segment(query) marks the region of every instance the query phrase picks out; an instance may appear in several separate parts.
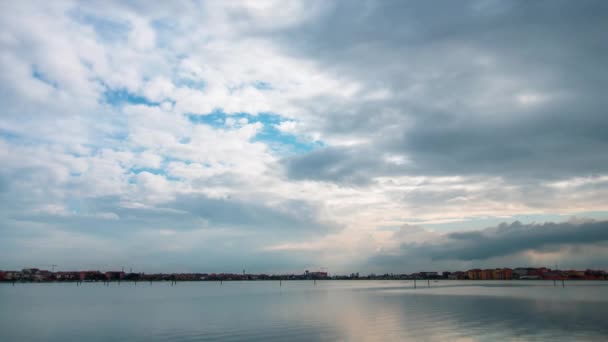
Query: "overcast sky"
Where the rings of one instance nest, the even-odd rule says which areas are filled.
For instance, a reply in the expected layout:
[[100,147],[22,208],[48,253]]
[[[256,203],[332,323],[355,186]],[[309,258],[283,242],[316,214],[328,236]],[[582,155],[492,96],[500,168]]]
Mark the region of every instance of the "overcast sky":
[[0,270],[58,264],[57,269],[116,269],[124,266],[137,271],[282,272],[328,269],[330,273],[393,272],[535,265],[608,268],[608,1],[199,1],[1,1],[0,15]]

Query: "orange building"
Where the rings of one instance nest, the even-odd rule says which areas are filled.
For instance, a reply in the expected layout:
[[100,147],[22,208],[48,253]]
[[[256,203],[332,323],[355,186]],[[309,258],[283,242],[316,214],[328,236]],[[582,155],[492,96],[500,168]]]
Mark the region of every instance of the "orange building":
[[495,270],[490,269],[486,269],[481,271],[481,280],[490,280],[494,279],[494,272]]
[[494,270],[493,275],[493,279],[500,280],[511,280],[513,275],[513,270],[508,268],[504,268],[502,269],[498,268]]
[[473,280],[477,280],[481,279],[481,271],[482,270],[478,269],[467,270],[467,275],[468,279]]

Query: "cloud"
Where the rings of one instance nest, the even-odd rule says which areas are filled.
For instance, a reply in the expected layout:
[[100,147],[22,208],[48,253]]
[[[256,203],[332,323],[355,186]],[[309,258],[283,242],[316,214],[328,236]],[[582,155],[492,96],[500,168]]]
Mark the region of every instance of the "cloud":
[[[606,86],[608,78],[601,71],[599,77],[592,77],[602,66],[608,51],[596,48],[600,33],[606,29],[604,18],[608,10],[605,4],[595,3],[583,6],[566,2],[526,4],[520,3],[480,6],[480,2],[473,1],[455,6],[447,1],[434,5],[372,2],[367,7],[340,1],[313,25],[286,32],[281,46],[294,55],[314,57],[323,68],[337,74],[347,74],[361,85],[361,90],[348,101],[323,98],[308,107],[317,114],[312,124],[328,140],[356,136],[369,142],[363,149],[332,150],[332,160],[316,164],[314,151],[310,157],[309,178],[322,180],[349,179],[352,170],[341,166],[368,164],[370,156],[392,153],[405,155],[411,163],[401,168],[399,173],[410,175],[478,175],[503,177],[514,183],[532,179],[562,179],[584,174],[602,174],[608,172],[608,165],[601,156],[606,147],[605,131],[608,122],[602,110],[607,101],[598,91]],[[358,171],[355,182],[393,173],[382,167],[368,167]],[[374,93],[384,88],[387,96],[377,100],[366,99],[365,95]],[[562,21],[563,10],[571,14],[568,21]],[[294,163],[307,157],[296,156]],[[295,180],[302,176],[292,173]]]
[[40,222],[54,225],[58,228],[96,235],[116,234],[150,230],[167,229],[182,231],[198,229],[230,229],[234,231],[254,232],[260,236],[265,235],[286,238],[321,235],[340,228],[337,224],[319,219],[318,209],[309,203],[302,201],[284,201],[274,206],[262,203],[254,203],[234,198],[212,198],[199,194],[179,194],[153,205],[121,202],[120,197],[98,197],[73,203],[68,207],[60,205],[46,205],[33,211],[20,213],[12,212],[11,219],[26,222]]
[[[608,181],[606,96],[608,78],[604,66],[608,51],[603,46],[608,6],[600,2],[488,2],[482,1],[418,3],[331,1],[294,1],[287,4],[274,1],[195,1],[154,4],[139,1],[103,3],[74,1],[41,3],[3,2],[0,6],[0,91],[3,109],[0,119],[0,207],[1,257],[26,258],[15,246],[33,246],[46,236],[54,242],[38,254],[69,260],[74,251],[59,248],[63,238],[101,249],[110,247],[117,261],[144,257],[131,251],[146,249],[154,263],[170,250],[174,263],[186,262],[188,253],[236,266],[243,257],[269,265],[280,255],[282,264],[307,265],[306,260],[343,267],[400,244],[388,229],[408,224],[431,225],[444,222],[438,230],[453,231],[455,225],[530,215],[587,215],[598,218],[607,216]],[[425,231],[417,235],[416,245],[438,238]],[[452,246],[469,242],[441,235]]]
[[462,260],[485,259],[513,254],[529,250],[544,250],[557,247],[561,245],[593,244],[608,241],[608,221],[577,224],[573,223],[547,223],[540,225],[529,224],[527,225],[516,222],[509,225],[503,224],[495,228],[474,232],[451,233],[447,235],[447,241],[439,246],[433,246],[429,252],[434,259],[455,259]]
[[292,179],[299,180],[305,179],[327,181],[341,183],[365,183],[370,181],[369,176],[376,170],[380,170],[383,166],[376,156],[366,153],[365,149],[349,148],[331,148],[331,147],[314,151],[307,154],[290,157],[284,160],[286,168],[287,176]]
[[169,208],[188,212],[206,221],[210,227],[220,226],[247,227],[259,233],[268,232],[281,235],[314,234],[325,233],[335,228],[331,224],[318,222],[316,208],[303,201],[284,201],[277,207],[271,207],[258,203],[248,203],[237,199],[221,198],[217,199],[194,195],[196,196],[183,196],[168,205]]
[[[514,268],[515,264],[505,265],[506,262],[534,264],[541,262],[553,264],[554,262],[585,267],[595,266],[603,267],[600,256],[593,253],[603,249],[608,243],[608,221],[572,220],[560,223],[524,224],[517,221],[510,224],[504,223],[497,226],[481,230],[463,231],[441,234],[416,227],[405,227],[393,234],[393,238],[400,243],[397,249],[378,254],[371,259],[373,263],[397,264],[412,258],[428,265],[458,265],[471,267],[471,262],[478,264],[501,264]],[[585,266],[585,262],[594,264]]]

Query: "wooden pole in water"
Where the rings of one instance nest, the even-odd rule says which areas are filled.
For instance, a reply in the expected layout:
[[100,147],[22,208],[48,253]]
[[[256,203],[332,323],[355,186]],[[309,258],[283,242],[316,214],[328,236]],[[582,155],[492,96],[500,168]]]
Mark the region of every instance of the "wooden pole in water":
[[563,278],[562,281],[562,287],[565,287],[565,283]]
[[430,279],[427,279],[427,287],[430,288]]
[[280,278],[280,287],[282,287],[282,280]]
[[414,287],[416,290],[417,285],[416,287],[416,278],[414,278]]

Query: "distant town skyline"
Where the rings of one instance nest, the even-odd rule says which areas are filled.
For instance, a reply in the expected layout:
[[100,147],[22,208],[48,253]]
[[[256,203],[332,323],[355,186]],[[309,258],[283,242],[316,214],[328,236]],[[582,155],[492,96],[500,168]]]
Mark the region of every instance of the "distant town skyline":
[[151,272],[292,272],[298,270],[375,273],[410,273],[422,270],[458,270],[495,268],[507,265],[562,266],[566,269],[608,269],[608,68],[608,1],[320,1],[73,1],[1,1],[0,13],[0,270],[58,265],[62,270],[131,268]]
[[266,273],[248,273],[244,271],[240,273],[223,272],[219,273],[207,273],[201,272],[179,273],[174,272],[162,273],[129,272],[112,270],[113,271],[88,270],[52,271],[35,268],[29,268],[18,271],[0,270],[0,282],[8,282],[12,283],[23,282],[112,282],[129,281],[133,282],[144,281],[172,281],[172,286],[175,281],[247,281],[270,280],[412,280],[416,279],[427,280],[551,280],[608,280],[608,271],[587,269],[581,270],[562,270],[543,267],[538,268],[530,267],[510,268],[474,269],[462,271],[421,271],[409,274],[401,273],[370,274],[366,275],[355,272],[348,274],[331,274],[325,271],[312,271],[306,270],[302,273],[282,273],[278,274]]

